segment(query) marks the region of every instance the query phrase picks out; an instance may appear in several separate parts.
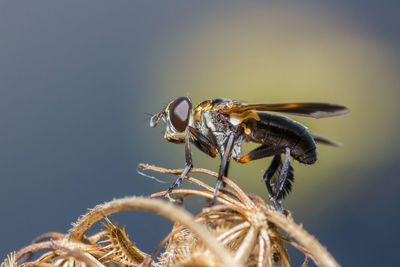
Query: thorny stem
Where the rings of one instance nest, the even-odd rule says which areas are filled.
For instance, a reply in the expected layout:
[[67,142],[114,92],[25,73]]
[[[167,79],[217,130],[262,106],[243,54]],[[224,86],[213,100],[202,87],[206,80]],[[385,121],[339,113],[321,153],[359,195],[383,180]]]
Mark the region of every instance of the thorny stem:
[[281,234],[277,231],[272,229],[269,229],[269,231],[270,235],[275,236],[283,240],[291,245],[315,261],[316,261],[315,259],[307,249],[286,237]]
[[199,237],[202,241],[210,250],[223,264],[225,266],[239,266],[233,260],[231,254],[217,242],[214,236],[202,225],[196,223],[193,217],[190,213],[183,209],[161,200],[155,199],[150,199],[142,197],[126,197],[121,199],[117,199],[101,205],[96,206],[95,208],[78,220],[73,229],[71,229],[67,238],[74,241],[81,241],[84,235],[89,228],[98,221],[105,217],[117,212],[132,210],[141,210],[153,212],[165,217],[171,220],[182,224]]
[[15,257],[17,260],[27,253],[34,253],[41,250],[50,249],[54,248],[54,241],[45,241],[47,242],[35,243],[30,245],[20,250],[16,253]]
[[85,247],[85,245],[81,243],[72,241],[70,241],[63,239],[57,239],[59,240],[43,241],[45,242],[35,243],[29,245],[20,250],[15,254],[15,258],[18,260],[19,259],[26,254],[30,253],[34,253],[42,250],[53,249],[64,249],[62,248],[69,249],[67,248],[81,249]]
[[71,249],[64,247],[55,245],[57,249],[63,250],[67,253],[63,255],[58,258],[66,258],[71,256],[73,258],[85,263],[89,267],[102,267],[103,265],[97,259],[92,256],[88,254],[84,254],[84,253],[80,251],[75,249]]
[[286,217],[279,213],[275,211],[271,210],[265,210],[269,220],[283,230],[290,236],[294,238],[308,250],[315,259],[320,266],[335,267],[340,265],[337,262],[327,250],[327,249],[320,244],[317,239],[312,236],[301,227],[296,224],[292,221],[287,219]]
[[236,241],[240,240],[241,242],[244,237],[244,232],[248,231],[247,230],[246,228],[244,229],[243,229],[234,233],[227,237],[223,240],[222,239],[222,244],[225,245],[226,245],[235,240]]
[[[247,205],[254,207],[254,204],[248,196],[235,184],[230,180],[223,176],[223,182],[232,187],[235,191],[239,193],[240,197],[241,200]],[[147,164],[139,164],[139,167],[143,168],[145,170],[150,170],[158,172],[176,174],[176,175],[180,175],[183,171],[183,169],[168,169],[155,166]],[[218,178],[218,173],[206,169],[200,168],[195,168],[191,169],[190,173],[202,173],[207,174],[216,178]]]
[[170,240],[170,238],[178,232],[182,230],[185,227],[181,226],[177,226],[179,227],[174,227],[174,228],[159,244],[156,248],[151,255],[151,260],[155,260],[154,259],[158,252],[164,244]]
[[[213,188],[207,185],[195,178],[186,176],[185,178],[190,181],[193,182],[209,191],[209,192],[200,191],[196,190],[184,189],[176,189],[172,190],[169,194],[176,194],[184,192],[189,195],[198,195],[211,199],[213,198],[213,194],[212,192]],[[226,203],[237,206],[244,206],[242,203],[230,197],[226,194],[225,194],[221,192],[218,195],[218,201],[222,202],[226,204]],[[162,192],[153,193],[150,197],[150,198],[161,197],[159,196],[164,196],[165,192],[166,191],[162,191]],[[233,194],[235,196],[239,198],[237,195]],[[211,197],[208,196],[211,194]]]
[[224,240],[224,239],[232,234],[241,230],[249,227],[251,225],[247,222],[244,222],[240,224],[235,226],[219,236],[218,239],[218,241]]
[[250,255],[253,249],[257,238],[257,234],[258,230],[253,227],[250,227],[249,231],[248,231],[246,236],[236,253],[235,258],[235,259],[238,263],[242,265],[246,262]]
[[196,217],[196,221],[201,222],[199,221],[205,222],[209,222],[207,221],[222,219],[220,220],[231,221],[245,220],[245,218],[243,215],[239,215],[239,214],[226,211],[227,212],[213,212],[212,214],[208,213],[204,213],[200,214]]
[[[265,250],[265,243],[264,239],[260,236],[259,235],[258,241],[259,247],[259,251],[257,263],[257,267],[262,267],[266,265],[265,262],[266,257],[265,256],[266,251]],[[269,264],[268,266],[270,266]]]
[[267,261],[267,266],[271,266],[272,265],[271,261],[271,257],[267,256],[271,254],[271,242],[266,229],[261,229],[259,237],[261,241],[262,240],[265,245],[266,246],[264,259],[268,260]]
[[282,241],[278,238],[273,238],[276,250],[278,251],[281,258],[285,264],[285,266],[290,266],[290,261],[288,253],[285,246],[284,245]]
[[57,239],[61,239],[65,237],[65,234],[56,232],[49,232],[44,234],[43,234],[39,236],[32,241],[32,243],[38,243],[43,241],[47,239],[51,239],[52,240]]
[[[206,198],[212,199],[213,195],[210,193],[202,191],[189,189],[174,189],[168,194],[178,194],[193,195],[197,195],[202,196]],[[161,192],[154,193],[149,197],[152,198],[159,197],[164,195],[166,193],[163,191]],[[224,199],[219,198],[221,197],[220,196],[219,194],[218,199],[219,201],[225,204],[229,204],[231,203]]]
[[213,212],[217,211],[230,210],[235,211],[241,214],[246,214],[246,210],[242,207],[241,206],[227,205],[215,205],[217,206],[208,207],[203,209],[203,212]]

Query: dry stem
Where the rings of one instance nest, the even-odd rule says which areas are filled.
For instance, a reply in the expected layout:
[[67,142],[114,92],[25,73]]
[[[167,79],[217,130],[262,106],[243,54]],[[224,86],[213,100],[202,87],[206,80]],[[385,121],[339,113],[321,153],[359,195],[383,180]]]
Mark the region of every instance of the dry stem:
[[[340,266],[337,262],[327,250],[327,249],[318,242],[318,240],[311,235],[300,226],[280,213],[274,210],[266,208],[263,208],[263,212],[266,214],[267,220],[286,232],[290,236],[296,239],[310,254],[318,266],[322,266],[333,267]],[[255,208],[254,204],[248,196],[235,184],[229,179],[223,176],[223,181],[233,188],[240,196],[244,203],[251,208]],[[168,169],[141,163],[139,166],[146,170],[150,170],[165,173],[170,173],[178,175],[184,170],[180,169]],[[202,168],[193,168],[190,173],[203,173],[216,177],[218,177],[218,173]],[[250,230],[251,236],[253,236],[252,230]],[[189,176],[191,180],[195,179]],[[181,190],[183,193],[185,190]]]
[[117,199],[95,207],[95,208],[78,220],[73,229],[71,229],[67,238],[70,240],[81,241],[84,235],[89,228],[98,221],[105,217],[115,213],[130,210],[142,210],[156,213],[173,221],[183,224],[194,233],[200,237],[207,246],[222,263],[226,266],[238,266],[232,259],[230,252],[220,245],[205,227],[195,222],[194,218],[190,213],[183,209],[161,200],[155,199],[150,199],[142,197],[126,197],[121,199]]
[[[162,200],[152,198],[162,196],[165,192],[154,193],[149,198],[141,197],[126,197],[98,205],[79,219],[67,235],[60,233],[47,233],[37,238],[34,243],[9,256],[0,267],[38,266],[49,267],[67,267],[71,266],[92,267],[112,267],[114,263],[120,266],[155,266],[159,267],[170,266],[258,266],[273,266],[274,262],[279,262],[281,266],[290,266],[290,260],[285,244],[290,244],[306,256],[302,266],[307,266],[308,259],[312,259],[318,266],[340,266],[327,250],[315,238],[294,222],[291,217],[283,215],[267,205],[261,197],[254,195],[249,196],[244,192],[230,179],[223,177],[223,181],[232,188],[219,191],[217,198],[218,205],[205,208],[195,218],[182,208]],[[129,239],[125,232],[125,228],[111,223],[105,216],[128,210],[139,210],[152,212],[168,218],[175,223],[170,233],[164,238],[151,257],[137,248]],[[214,188],[192,177],[184,177],[197,185],[201,189],[174,189],[169,194],[183,201],[188,195],[196,195],[212,200]],[[106,218],[105,229],[89,237],[84,236],[88,229],[104,218]],[[141,163],[140,167],[147,170],[180,175],[182,171],[162,168]],[[44,250],[51,250],[34,261],[26,262],[32,254]],[[152,263],[152,259],[163,244],[169,242],[157,262]],[[193,169],[191,173],[203,173],[217,178],[217,173],[204,169]]]

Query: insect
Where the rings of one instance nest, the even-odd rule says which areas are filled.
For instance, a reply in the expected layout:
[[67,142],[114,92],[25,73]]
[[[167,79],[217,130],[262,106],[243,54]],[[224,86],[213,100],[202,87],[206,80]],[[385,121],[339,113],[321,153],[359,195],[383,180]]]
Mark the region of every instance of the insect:
[[[278,112],[301,116],[319,118],[342,115],[350,111],[345,107],[340,105],[324,103],[251,104],[246,104],[240,101],[221,98],[213,99],[204,101],[192,108],[192,103],[188,97],[179,97],[170,102],[165,109],[151,117],[150,126],[155,127],[161,118],[166,124],[166,129],[164,137],[168,142],[185,144],[185,168],[179,177],[166,192],[166,195],[179,185],[193,166],[191,154],[191,143],[214,159],[219,153],[221,161],[213,199],[210,205],[214,204],[222,181],[222,177],[227,175],[230,159],[243,163],[267,157],[273,157],[271,162],[263,177],[271,200],[278,211],[283,212],[281,201],[291,190],[294,179],[293,170],[290,164],[290,157],[304,164],[313,164],[317,161],[316,142],[336,146],[338,144],[324,137],[311,134],[305,126],[285,116],[270,113],[266,111]],[[253,142],[261,145],[257,148],[243,155],[241,153],[242,142]]]

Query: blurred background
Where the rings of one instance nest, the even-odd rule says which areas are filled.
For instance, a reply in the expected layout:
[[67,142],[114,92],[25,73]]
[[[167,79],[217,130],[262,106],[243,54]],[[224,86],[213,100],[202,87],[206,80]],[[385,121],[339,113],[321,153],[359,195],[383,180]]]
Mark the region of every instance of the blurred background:
[[[400,198],[399,136],[400,32],[400,3],[395,1],[296,1],[284,3],[280,1],[137,1],[59,1],[44,0],[40,1],[0,1],[0,258],[27,245],[40,234],[51,231],[66,232],[78,217],[96,204],[127,195],[145,195],[165,189],[175,180],[173,176],[154,174],[168,184],[163,184],[139,175],[136,171],[138,163],[143,162],[171,168],[184,167],[184,147],[166,142],[163,138],[163,124],[152,130],[148,125],[148,113],[159,112],[172,98],[188,95],[195,104],[209,98],[224,97],[254,103],[268,103],[313,101],[338,103],[349,107],[352,111],[344,116],[319,120],[297,117],[292,117],[308,126],[311,131],[342,142],[344,146],[340,148],[318,146],[319,161],[311,167],[294,162],[296,182],[293,191],[283,204],[291,210],[295,219],[320,240],[343,266],[382,266],[398,264],[399,212]],[[163,218],[144,213],[131,212],[112,217],[128,227],[127,231],[139,247],[150,253],[172,226]],[[231,164],[230,176],[245,190],[267,197],[267,192],[261,178],[269,163],[269,159],[243,165]],[[217,170],[219,162],[195,150],[193,154],[195,166]],[[200,199],[185,205],[193,212],[205,205]],[[250,150],[252,145],[246,145],[243,150]]]

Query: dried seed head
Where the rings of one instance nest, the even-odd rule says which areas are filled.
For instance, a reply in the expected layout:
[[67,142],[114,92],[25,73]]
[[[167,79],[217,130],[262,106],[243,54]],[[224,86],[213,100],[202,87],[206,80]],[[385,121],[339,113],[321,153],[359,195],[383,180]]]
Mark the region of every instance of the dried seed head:
[[130,241],[128,236],[125,230],[125,225],[121,228],[115,223],[113,224],[106,216],[106,223],[102,223],[105,228],[104,240],[100,242],[109,244],[105,246],[101,249],[106,252],[100,259],[105,262],[112,261],[118,264],[123,264],[133,266],[139,266],[144,260],[148,255],[141,251]]

